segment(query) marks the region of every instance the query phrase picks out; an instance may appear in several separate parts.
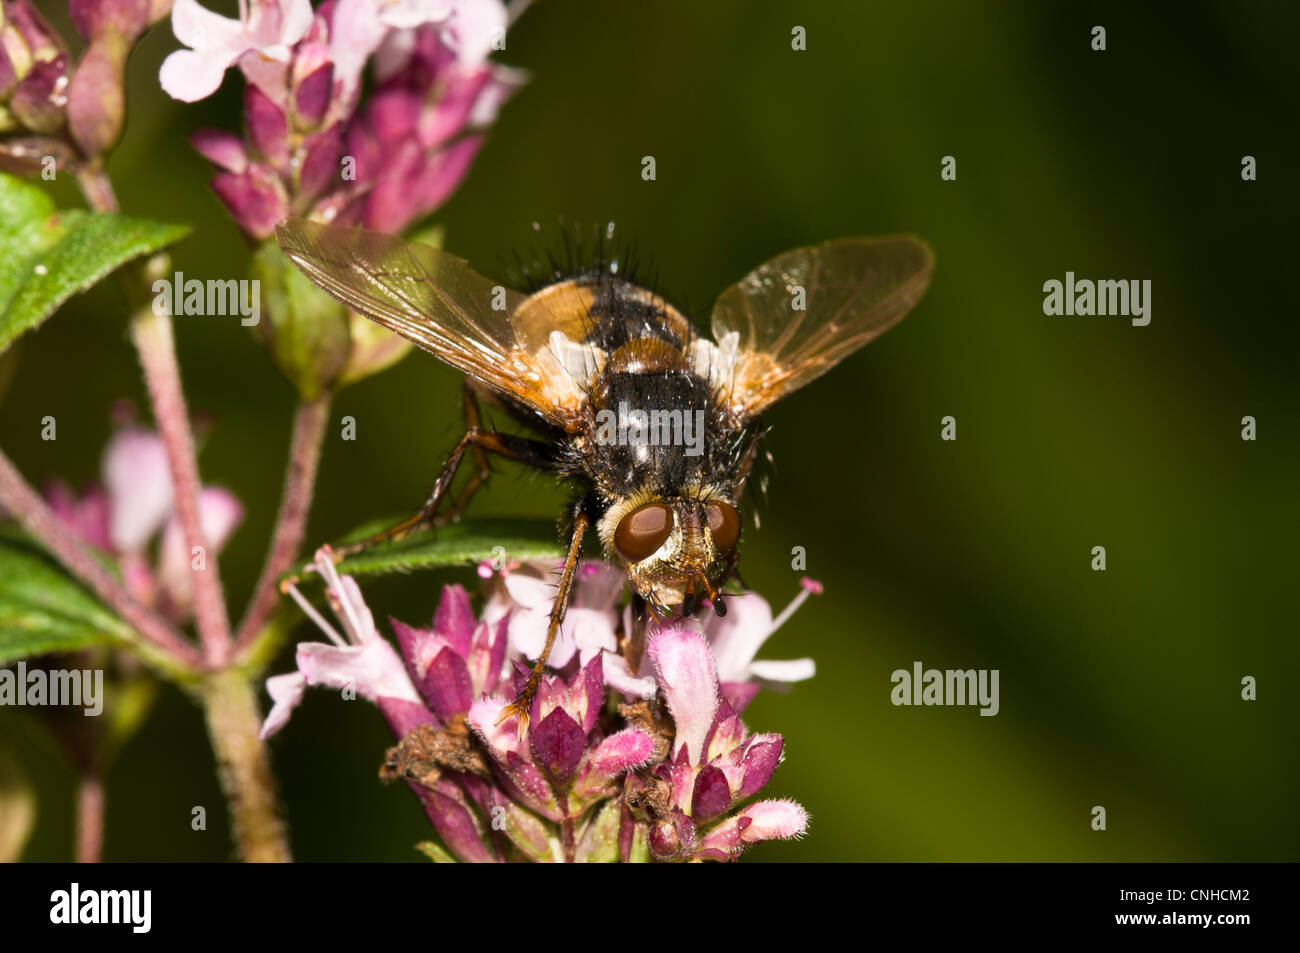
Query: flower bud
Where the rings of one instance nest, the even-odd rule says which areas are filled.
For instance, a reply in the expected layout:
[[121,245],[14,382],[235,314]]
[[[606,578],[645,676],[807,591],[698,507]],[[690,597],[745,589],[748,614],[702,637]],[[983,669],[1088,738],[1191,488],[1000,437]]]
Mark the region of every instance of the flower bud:
[[122,34],[109,31],[91,42],[73,74],[67,96],[67,117],[70,133],[84,156],[97,156],[106,153],[116,144],[123,130],[125,111],[124,70],[133,42]]
[[287,119],[284,113],[276,103],[256,86],[251,84],[245,90],[245,115],[250,141],[255,151],[282,175],[289,171],[289,148]]
[[153,12],[150,0],[69,0],[68,5],[69,16],[78,32],[87,42],[93,42],[100,37],[111,33],[124,37],[133,42],[146,28]]
[[36,10],[29,0],[10,0],[7,6],[7,14],[4,24],[5,30],[12,29],[26,48],[29,63],[52,60],[61,54],[66,54],[66,50],[58,33]]
[[295,386],[303,400],[313,400],[336,382],[348,359],[350,342],[346,308],[317,287],[296,267],[287,260],[274,240],[265,242],[255,253],[251,269],[254,279],[261,281],[263,313],[257,329],[278,367]]
[[657,859],[669,859],[676,856],[680,850],[681,844],[680,839],[672,822],[667,820],[661,820],[653,825],[650,829],[648,838],[650,849]]
[[37,62],[15,88],[9,100],[9,111],[21,126],[30,131],[43,134],[56,132],[62,127],[67,99],[68,80],[65,55],[59,54],[55,58]]
[[211,187],[226,205],[239,226],[252,238],[259,241],[271,236],[277,223],[288,215],[288,197],[279,178],[266,165],[251,164],[240,174],[220,172],[211,180]]

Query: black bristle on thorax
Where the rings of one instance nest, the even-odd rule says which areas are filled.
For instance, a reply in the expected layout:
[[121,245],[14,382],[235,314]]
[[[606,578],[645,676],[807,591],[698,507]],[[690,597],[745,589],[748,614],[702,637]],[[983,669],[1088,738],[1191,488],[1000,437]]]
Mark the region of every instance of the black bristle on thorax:
[[533,222],[534,241],[514,252],[504,270],[509,285],[528,295],[562,281],[578,278],[615,278],[655,290],[652,270],[643,265],[635,241],[622,239],[613,222],[589,225],[569,224],[560,219],[554,226],[543,227],[540,223]]

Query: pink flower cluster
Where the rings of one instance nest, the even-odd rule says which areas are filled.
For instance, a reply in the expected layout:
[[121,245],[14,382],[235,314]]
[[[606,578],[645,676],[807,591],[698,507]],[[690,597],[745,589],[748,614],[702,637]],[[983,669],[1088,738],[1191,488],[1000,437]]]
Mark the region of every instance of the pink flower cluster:
[[[164,89],[177,100],[194,101],[216,92],[227,69],[237,66],[246,78],[244,137],[223,130],[201,129],[190,138],[196,149],[220,169],[211,184],[243,230],[256,241],[269,238],[277,222],[292,214],[397,233],[445,202],[464,178],[500,105],[523,81],[521,73],[486,61],[489,53],[504,42],[507,12],[498,0],[327,0],[314,10],[308,0],[242,0],[239,20],[223,18],[208,11],[193,0],[177,0],[171,17],[175,34],[188,48],[169,55],[159,77]],[[363,70],[373,61],[373,88],[364,105],[360,103]]]
[[[748,734],[738,712],[772,676],[810,677],[812,660],[789,663],[756,662],[752,656],[775,628],[765,602],[750,592],[731,599],[745,606],[743,634],[731,620],[681,620],[650,627],[644,675],[632,676],[618,651],[622,581],[617,571],[600,563],[586,563],[548,672],[534,700],[526,734],[521,736],[516,718],[498,724],[503,708],[528,676],[524,660],[540,649],[549,562],[487,571],[487,599],[479,615],[462,586],[445,586],[430,628],[422,629],[391,620],[400,653],[379,633],[354,579],[339,575],[326,548],[314,560],[341,633],[294,586],[289,591],[331,641],[297,646],[297,671],[267,680],[274,704],[262,730],[266,737],[283,727],[311,684],[351,690],[376,703],[401,743],[388,754],[387,776],[406,780],[420,800],[440,840],[439,856],[467,861],[731,860],[757,841],[798,836],[807,828],[807,813],[791,800],[754,800],[782,760],[783,740],[778,734]],[[811,583],[788,612],[818,587]],[[724,664],[736,681],[719,681]]]
[[[175,513],[173,484],[165,450],[158,434],[126,422],[114,434],[103,452],[100,482],[91,484],[79,495],[61,481],[53,481],[46,490],[46,500],[57,517],[84,540],[115,558],[128,592],[142,604],[155,608],[175,623],[187,622],[193,611],[192,578],[196,556],[187,550],[179,519]],[[243,519],[243,506],[233,493],[219,486],[202,487],[199,497],[199,517],[206,543],[218,552]]]

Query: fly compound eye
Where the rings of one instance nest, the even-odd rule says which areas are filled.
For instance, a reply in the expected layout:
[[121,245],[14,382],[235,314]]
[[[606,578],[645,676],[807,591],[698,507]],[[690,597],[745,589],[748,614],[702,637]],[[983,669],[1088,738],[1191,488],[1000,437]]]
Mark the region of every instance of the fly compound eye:
[[736,544],[740,530],[740,520],[737,511],[728,503],[714,499],[706,504],[706,508],[709,530],[716,548],[721,552],[730,551]]
[[639,507],[622,518],[615,532],[614,543],[618,551],[631,562],[638,562],[647,558],[656,552],[671,534],[673,526],[672,509],[663,503],[649,503]]

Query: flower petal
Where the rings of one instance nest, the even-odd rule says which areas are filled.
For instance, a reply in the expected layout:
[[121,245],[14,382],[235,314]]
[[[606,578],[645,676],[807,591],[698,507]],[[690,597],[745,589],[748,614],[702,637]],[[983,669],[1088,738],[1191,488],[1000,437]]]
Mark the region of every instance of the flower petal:
[[675,755],[685,749],[692,764],[698,762],[718,708],[718,684],[713,656],[701,635],[685,629],[664,629],[653,634],[648,649],[676,726],[673,751]]
[[590,762],[592,769],[600,774],[612,777],[641,766],[649,761],[654,752],[654,740],[647,734],[634,728],[628,728],[606,737],[591,755]]
[[330,23],[330,54],[335,66],[335,74],[340,86],[342,100],[346,103],[357,93],[365,62],[390,32],[389,26],[380,20],[378,6],[373,0],[338,0],[333,10]]
[[522,609],[549,609],[556,596],[558,584],[551,574],[558,567],[553,560],[532,564],[517,571],[504,574],[502,580],[509,595]]
[[465,128],[469,115],[491,77],[490,69],[484,68],[471,71],[460,71],[449,77],[443,93],[432,108],[423,111],[418,120],[418,134],[421,145],[428,150],[439,147]]
[[359,695],[373,702],[381,696],[423,704],[398,655],[386,641],[379,637],[361,646],[339,647],[324,643],[299,643],[296,655],[298,667],[311,685],[322,685],[342,689],[352,689]]
[[756,793],[765,786],[781,759],[784,742],[782,736],[775,734],[755,735],[747,744],[742,760],[743,770],[743,782],[737,795],[738,799],[746,798]]
[[570,606],[565,615],[563,629],[572,642],[584,665],[603,651],[613,651],[617,649],[618,643],[615,627],[617,623],[617,615],[612,611]]
[[[193,573],[200,570],[194,568],[193,559],[178,517],[173,514],[165,528],[160,546],[157,573],[159,584],[174,608],[185,609],[191,604]],[[218,553],[243,518],[243,506],[233,493],[221,487],[205,487],[200,491],[199,502],[200,529],[205,543],[214,553]]]
[[302,700],[307,683],[306,677],[300,671],[269,677],[266,682],[266,687],[273,703],[271,710],[267,715],[260,730],[259,737],[265,739],[279,731],[288,721],[292,712]]
[[279,43],[293,46],[305,37],[313,24],[314,16],[311,0],[279,0],[281,21],[277,37]]
[[652,675],[639,678],[632,676],[628,669],[626,659],[622,656],[607,652],[603,656],[602,668],[606,684],[628,697],[649,699],[654,697],[658,689],[657,683]]
[[426,813],[440,837],[450,850],[463,861],[476,863],[491,862],[498,860],[494,852],[487,847],[475,821],[474,816],[455,785],[450,782],[441,782],[435,790],[410,781],[411,786],[424,806]]
[[731,681],[744,682],[750,680],[749,667],[756,654],[771,633],[773,616],[769,605],[762,597],[753,592],[727,597],[727,616],[712,617],[704,625],[718,668],[719,679],[724,682]]
[[[342,138],[341,124],[336,124],[306,137],[303,142],[304,157],[302,163],[299,188],[299,200],[311,200],[324,191],[339,174],[339,160]],[[385,332],[388,339],[400,341],[396,336]],[[355,340],[352,350],[356,351],[357,346]]]
[[464,659],[449,648],[443,648],[435,657],[429,666],[421,683],[422,694],[433,709],[444,722],[449,721],[455,714],[468,712],[472,702],[472,685],[469,672]]
[[742,712],[752,701],[761,689],[761,685],[757,682],[743,682],[723,681],[720,685],[720,691],[723,697],[737,714]]
[[110,550],[112,545],[109,533],[109,501],[103,490],[96,487],[89,488],[79,499],[64,482],[55,480],[48,485],[44,495],[51,509],[61,522],[85,541],[101,549]]
[[494,621],[483,621],[477,626],[472,641],[468,664],[475,697],[495,691],[499,682],[504,663],[507,643],[508,618],[503,616]]
[[181,43],[196,50],[214,50],[231,48],[243,44],[244,26],[238,19],[225,17],[208,10],[195,0],[175,0],[171,13],[172,32]]
[[615,610],[626,584],[626,577],[623,570],[604,562],[589,559],[581,564],[574,593],[574,604],[587,608],[611,611]]
[[192,147],[211,162],[226,171],[238,174],[243,172],[247,168],[248,158],[242,139],[229,131],[209,128],[196,130],[188,139]]
[[492,51],[495,43],[504,38],[507,25],[506,6],[498,0],[460,0],[455,6],[450,18],[441,29],[440,36],[443,42],[455,52],[460,63],[475,64],[485,61]]
[[417,684],[423,681],[429,666],[435,657],[445,646],[430,630],[418,629],[391,617],[389,621],[396,636],[403,660],[411,677]]
[[556,707],[530,731],[529,739],[535,760],[550,777],[561,783],[567,782],[574,774],[586,748],[586,737],[580,725],[562,708]]
[[109,496],[110,516],[110,535],[114,548],[119,552],[139,551],[162,526],[173,506],[173,492],[166,452],[159,437],[153,433],[132,426],[115,432],[105,449],[102,467],[102,481]]
[[330,100],[333,87],[333,64],[326,63],[307,75],[298,86],[294,95],[295,108],[298,119],[309,126],[315,126],[323,119]]
[[212,95],[221,85],[225,72],[238,58],[238,52],[229,55],[206,52],[200,53],[190,50],[177,50],[167,57],[160,68],[159,81],[163,90],[174,99],[184,102],[194,102]]
[[816,672],[815,662],[811,657],[802,659],[777,661],[773,660],[756,660],[750,664],[750,674],[754,677],[773,682],[791,683],[812,678]]
[[604,702],[604,692],[603,661],[602,654],[598,653],[575,675],[569,692],[570,698],[569,710],[580,720],[584,734],[589,734],[595,727]]
[[494,65],[491,80],[482,91],[469,116],[467,124],[471,128],[483,128],[495,122],[501,106],[528,82],[529,75],[527,71]]
[[492,695],[474,702],[470,708],[468,720],[471,726],[480,736],[495,756],[502,760],[507,754],[522,752],[522,746],[516,726],[516,720],[512,718],[501,724],[496,724],[506,704],[506,699],[500,695]]
[[424,705],[401,699],[380,696],[376,702],[396,738],[400,740],[404,738],[418,727],[425,724],[442,727],[434,713]]
[[467,591],[461,585],[448,585],[443,588],[434,616],[433,629],[436,634],[446,641],[462,659],[468,657],[475,627],[477,623]]
[[809,819],[807,812],[801,805],[789,799],[769,799],[751,804],[740,811],[739,816],[750,821],[749,825],[743,828],[740,835],[743,842],[750,843],[771,839],[786,839],[799,836],[806,831]]
[[696,777],[691,802],[691,815],[697,823],[704,823],[722,814],[730,808],[732,801],[732,795],[725,776],[721,770],[712,766],[704,766]]
[[288,121],[285,112],[267,95],[256,86],[250,84],[245,88],[244,111],[249,137],[256,153],[282,174],[287,173],[289,160]]
[[268,166],[253,164],[241,174],[219,172],[211,181],[212,189],[227,207],[238,225],[250,236],[259,241],[270,237],[275,227],[288,213],[288,199],[283,186]]

